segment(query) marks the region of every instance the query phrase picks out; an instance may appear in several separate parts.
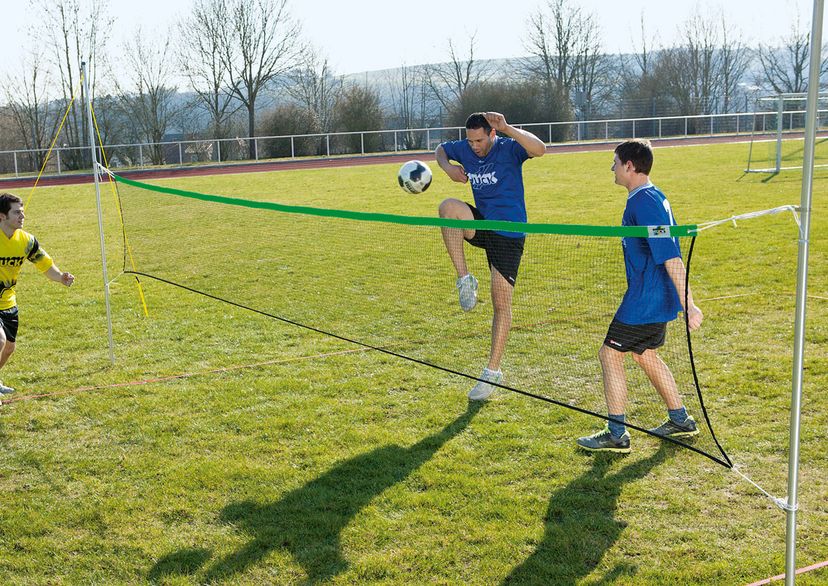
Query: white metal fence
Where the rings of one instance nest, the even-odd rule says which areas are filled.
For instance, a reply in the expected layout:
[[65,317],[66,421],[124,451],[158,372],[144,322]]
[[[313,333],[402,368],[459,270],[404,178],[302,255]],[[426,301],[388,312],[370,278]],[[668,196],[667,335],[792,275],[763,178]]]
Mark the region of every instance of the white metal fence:
[[[164,166],[179,166],[203,163],[218,163],[304,157],[326,157],[412,151],[432,151],[440,142],[464,138],[464,127],[445,127],[393,130],[386,130],[220,139],[182,140],[154,143],[104,145],[109,166],[113,168],[144,168]],[[778,112],[746,112],[742,113],[520,124],[548,144],[574,142],[622,140],[628,138],[665,138],[726,135],[745,135],[776,132]],[[0,175],[23,177],[38,173],[46,156],[47,150],[0,150]],[[89,146],[72,147],[62,146],[54,149],[45,167],[46,174],[61,174],[91,168]],[[805,110],[783,113],[783,123],[786,131],[797,131],[804,127]],[[820,110],[820,129],[828,123],[828,110]]]

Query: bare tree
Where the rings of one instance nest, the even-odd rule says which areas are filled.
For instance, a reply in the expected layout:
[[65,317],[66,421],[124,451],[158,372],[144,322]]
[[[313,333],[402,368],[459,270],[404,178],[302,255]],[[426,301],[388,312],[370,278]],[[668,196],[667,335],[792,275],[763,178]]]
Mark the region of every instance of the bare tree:
[[315,126],[322,132],[330,132],[333,121],[335,106],[342,90],[342,78],[337,78],[331,69],[327,58],[322,56],[312,47],[308,46],[302,52],[302,57],[299,66],[288,75],[288,80],[285,91],[308,112],[316,123]]
[[[50,52],[50,58],[59,76],[64,104],[68,107],[73,96],[77,98],[72,104],[63,130],[65,143],[75,146],[85,146],[88,142],[88,127],[86,110],[83,106],[85,98],[80,81],[80,64],[84,61],[90,65],[89,86],[94,97],[96,82],[96,73],[100,68],[107,39],[107,33],[113,21],[107,14],[107,0],[89,0],[85,3],[78,0],[33,0],[33,7],[42,13],[43,28],[39,39]],[[68,157],[67,164],[76,168],[81,166],[85,157],[83,150],[79,149],[74,157]]]
[[219,139],[227,137],[230,121],[234,114],[241,109],[242,103],[232,97],[227,71],[222,62],[222,41],[228,21],[227,4],[224,0],[196,0],[190,15],[179,24],[179,59],[182,70],[196,95],[196,103],[209,113],[212,137]]
[[[222,46],[222,63],[227,72],[231,92],[246,106],[248,117],[248,134],[250,138],[256,137],[256,102],[263,90],[295,66],[300,47],[298,42],[300,27],[287,11],[287,0],[222,0],[227,5],[228,25],[223,29]],[[249,143],[249,157],[255,158],[255,147],[252,139]]]
[[695,12],[681,27],[682,44],[665,50],[661,54],[657,68],[661,70],[665,84],[664,90],[679,106],[679,110],[687,114],[695,114],[710,113],[712,98],[718,87],[719,80],[716,60],[718,35],[714,23]]
[[29,159],[32,167],[39,168],[43,165],[48,147],[57,129],[58,118],[52,110],[52,101],[48,92],[50,81],[47,74],[42,68],[37,54],[33,54],[31,60],[23,64],[24,72],[21,76],[8,78],[3,84],[9,111],[14,122],[20,142],[26,149],[34,151]]
[[[759,47],[759,59],[763,73],[763,78],[757,80],[757,85],[769,84],[776,93],[805,93],[808,88],[808,76],[810,44],[810,32],[801,30],[797,18],[788,36],[781,39],[782,45],[776,48],[761,43]],[[822,47],[820,78],[828,71],[828,59],[826,59],[826,45]]]
[[[16,139],[17,128],[11,113],[7,105],[0,105],[0,150],[17,150],[21,145]],[[7,157],[0,157],[0,172],[7,173],[19,171],[19,167],[15,169],[13,157],[11,160]]]
[[593,111],[601,108],[604,102],[608,100],[612,93],[614,85],[615,72],[610,59],[602,52],[600,28],[593,14],[583,14],[581,20],[581,29],[576,40],[576,59],[572,84],[575,105],[580,113],[580,119],[586,120],[591,118]]
[[548,0],[545,8],[540,8],[530,16],[528,39],[526,48],[531,57],[525,64],[526,69],[536,78],[555,88],[559,93],[568,93],[574,80],[577,63],[577,46],[579,42],[580,27],[583,17],[581,8],[570,4],[568,0]]
[[719,59],[721,80],[720,89],[723,102],[723,112],[730,112],[733,107],[739,86],[751,62],[751,55],[747,47],[744,43],[740,33],[736,31],[732,34],[723,15],[720,24],[722,33]]
[[434,64],[426,66],[426,81],[432,93],[445,110],[449,110],[460,101],[463,95],[472,87],[480,83],[487,81],[491,74],[489,66],[474,58],[476,39],[476,33],[470,38],[467,58],[463,58],[457,54],[452,40],[448,40],[448,50],[450,59],[447,63]]
[[[99,91],[94,102],[94,113],[96,124],[96,134],[100,133],[100,143],[104,145],[111,145],[118,143],[128,142],[135,134],[135,127],[134,120],[124,111],[120,97],[117,93],[103,93]],[[109,164],[123,162],[126,153],[115,147],[111,146],[101,153]]]
[[[660,91],[654,78],[656,61],[658,54],[654,47],[656,36],[648,31],[643,10],[640,16],[640,50],[636,48],[631,57],[621,56],[620,91],[618,95],[618,114],[619,118],[650,116],[656,116],[656,101]],[[638,43],[637,39],[631,39],[632,47],[637,47]]]
[[[406,129],[425,127],[429,92],[430,92],[427,80],[422,70],[404,64],[395,71],[399,74],[394,77],[389,77],[388,82],[390,93],[392,123],[394,127]],[[423,137],[421,133],[405,132],[402,138],[405,149],[423,148]]]
[[660,52],[654,71],[665,94],[677,104],[680,112],[687,114],[709,114],[715,112],[721,102],[725,111],[729,108],[738,83],[749,65],[749,56],[738,32],[733,32],[722,16],[720,21],[713,17],[704,17],[696,12],[681,26],[682,40],[680,45]]
[[171,45],[169,33],[159,39],[155,39],[138,29],[132,40],[126,43],[124,48],[125,62],[125,71],[129,72],[127,87],[119,87],[121,107],[133,122],[139,139],[154,143],[150,149],[151,161],[156,165],[165,163],[163,148],[160,144],[177,114],[175,103],[177,91],[172,78],[175,66],[171,54]]
[[[277,107],[264,113],[261,124],[264,134],[283,138],[262,141],[259,148],[266,156],[273,158],[327,154],[327,142],[318,140],[318,137],[301,137],[292,135],[304,135],[315,132],[315,121],[311,119],[307,110],[294,103],[283,103]],[[290,136],[293,138],[284,138]]]
[[648,76],[652,74],[652,61],[653,41],[646,28],[644,13],[642,10],[640,17],[641,51],[637,51],[632,55],[640,71],[641,76]]
[[523,68],[530,79],[538,80],[545,86],[545,100],[551,110],[561,110],[555,106],[561,99],[571,99],[576,83],[580,86],[580,91],[591,91],[597,78],[597,66],[600,60],[600,30],[593,16],[585,13],[579,6],[571,4],[569,0],[548,0],[544,9],[540,8],[530,16],[528,36],[526,46],[529,56],[523,63]]
[[[338,130],[346,131],[359,131],[378,130],[382,128],[383,113],[380,104],[380,98],[376,91],[366,84],[351,84],[345,87],[338,104],[336,112],[336,124]],[[380,135],[376,134],[351,135],[346,138],[349,153],[368,152],[375,152],[380,150]]]

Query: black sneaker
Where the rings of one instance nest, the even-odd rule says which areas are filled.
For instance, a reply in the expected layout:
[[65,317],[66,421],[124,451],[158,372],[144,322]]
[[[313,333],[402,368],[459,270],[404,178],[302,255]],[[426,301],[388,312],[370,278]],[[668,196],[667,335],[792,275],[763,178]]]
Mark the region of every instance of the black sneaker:
[[679,424],[668,418],[664,423],[657,427],[649,430],[653,434],[662,437],[678,438],[696,436],[699,432],[696,423],[692,416],[688,415],[684,423]]
[[590,436],[578,438],[576,442],[579,447],[588,451],[605,451],[621,453],[628,453],[631,451],[630,436],[626,430],[620,438],[614,438],[611,434],[608,426],[601,431]]

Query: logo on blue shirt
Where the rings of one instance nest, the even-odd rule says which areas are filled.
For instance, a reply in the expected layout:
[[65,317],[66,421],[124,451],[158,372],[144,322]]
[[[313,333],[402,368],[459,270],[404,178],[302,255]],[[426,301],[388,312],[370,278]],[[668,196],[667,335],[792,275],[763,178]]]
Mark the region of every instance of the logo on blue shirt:
[[482,186],[491,185],[497,184],[498,182],[495,172],[488,173],[468,173],[468,177],[471,183],[473,188]]

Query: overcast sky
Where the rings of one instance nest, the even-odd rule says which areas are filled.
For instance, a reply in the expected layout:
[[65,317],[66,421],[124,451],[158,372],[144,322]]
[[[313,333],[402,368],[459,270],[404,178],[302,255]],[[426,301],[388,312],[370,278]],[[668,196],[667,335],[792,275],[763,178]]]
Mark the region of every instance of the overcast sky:
[[[292,13],[302,22],[304,35],[328,56],[336,72],[345,74],[446,60],[448,39],[452,39],[461,54],[465,54],[470,36],[477,31],[477,59],[525,56],[524,43],[527,19],[543,0],[453,0],[417,0],[413,2],[399,2],[395,0],[289,0]],[[647,28],[659,43],[668,44],[675,40],[677,27],[696,9],[703,14],[723,13],[728,21],[741,30],[748,44],[771,43],[788,33],[797,17],[803,29],[810,30],[814,0],[723,0],[719,1],[665,0],[658,2],[651,0],[572,0],[598,17],[606,50],[611,53],[629,52],[635,43],[640,43],[640,18],[643,10]],[[116,19],[110,51],[119,45],[117,39],[130,37],[140,24],[144,30],[164,29],[188,12],[194,0],[109,0],[109,13]],[[30,0],[0,0],[0,52],[0,76],[19,69],[19,60],[31,47],[30,32],[37,24]]]

